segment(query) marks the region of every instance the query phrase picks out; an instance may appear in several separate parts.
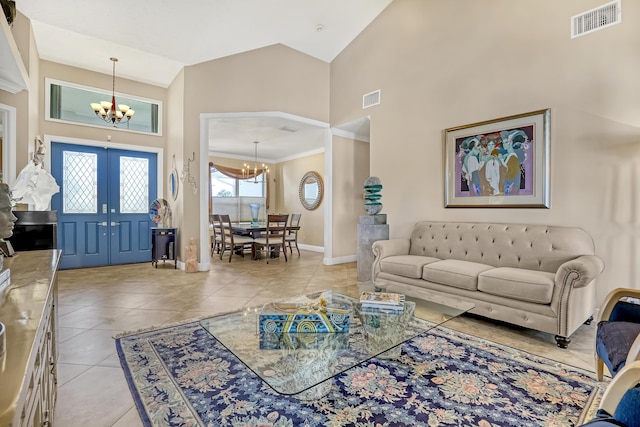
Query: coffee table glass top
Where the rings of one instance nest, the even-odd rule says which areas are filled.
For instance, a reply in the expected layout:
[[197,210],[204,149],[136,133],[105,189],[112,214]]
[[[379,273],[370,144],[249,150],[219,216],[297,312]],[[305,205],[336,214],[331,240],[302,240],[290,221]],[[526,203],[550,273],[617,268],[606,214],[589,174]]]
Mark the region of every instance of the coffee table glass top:
[[250,369],[276,392],[285,395],[295,395],[311,391],[322,383],[328,380],[358,364],[374,357],[398,357],[401,350],[401,344],[473,308],[473,304],[454,301],[445,297],[439,297],[437,302],[407,297],[404,308],[401,312],[381,313],[362,308],[358,299],[332,291],[324,291],[291,298],[280,302],[288,306],[292,303],[305,306],[315,306],[323,300],[331,307],[347,308],[350,312],[349,332],[259,333],[259,316],[265,306],[251,307],[239,311],[204,319],[199,323]]

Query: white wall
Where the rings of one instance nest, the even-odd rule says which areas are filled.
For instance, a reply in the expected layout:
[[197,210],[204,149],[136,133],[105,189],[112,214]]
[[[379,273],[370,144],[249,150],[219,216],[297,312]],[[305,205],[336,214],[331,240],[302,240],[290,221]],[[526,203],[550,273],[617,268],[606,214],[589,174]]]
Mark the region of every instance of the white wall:
[[[415,222],[425,219],[434,220],[531,223],[582,227],[594,237],[597,254],[605,260],[606,268],[598,283],[599,302],[612,287],[640,287],[640,58],[640,1],[623,1],[623,23],[573,40],[570,36],[570,17],[605,3],[599,0],[546,0],[524,1],[494,0],[395,0],[372,24],[331,63],[331,124],[348,122],[366,114],[371,117],[371,175],[382,178],[384,213],[388,214],[391,238],[408,236]],[[551,108],[551,209],[444,208],[443,130],[447,128],[543,109]],[[362,111],[362,95],[381,88],[381,104]]]

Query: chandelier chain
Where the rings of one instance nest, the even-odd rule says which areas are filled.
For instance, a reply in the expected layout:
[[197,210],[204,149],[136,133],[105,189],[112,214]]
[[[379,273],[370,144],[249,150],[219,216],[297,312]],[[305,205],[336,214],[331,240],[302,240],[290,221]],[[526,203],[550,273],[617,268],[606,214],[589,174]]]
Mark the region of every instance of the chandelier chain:
[[[254,163],[252,168],[249,164],[245,163],[242,170],[243,178],[246,182],[261,183],[265,183],[267,177],[263,176],[261,181],[257,181],[258,171],[258,147],[259,141],[254,141]],[[269,170],[268,166],[263,163],[262,164],[261,174],[269,174]],[[253,179],[251,179],[251,175],[253,175]]]

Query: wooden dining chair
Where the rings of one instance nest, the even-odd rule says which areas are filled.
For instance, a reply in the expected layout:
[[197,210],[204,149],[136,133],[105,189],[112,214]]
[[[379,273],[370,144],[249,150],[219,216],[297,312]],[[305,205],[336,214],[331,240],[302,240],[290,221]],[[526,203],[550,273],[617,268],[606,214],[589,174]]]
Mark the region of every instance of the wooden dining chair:
[[267,216],[266,231],[264,235],[255,239],[254,242],[255,255],[258,250],[264,250],[267,263],[269,263],[269,259],[274,251],[281,249],[286,261],[284,262],[288,262],[287,256],[286,245],[287,224],[289,215],[287,214],[270,214]]
[[222,227],[220,221],[219,215],[215,214],[211,214],[209,217],[210,226],[212,230],[211,239],[211,256],[213,256],[215,252],[220,253],[221,249],[223,245],[223,239],[224,237]]
[[300,252],[298,246],[298,235],[299,227],[301,216],[301,214],[291,214],[289,226],[285,238],[292,255],[292,243],[294,244],[300,257]]
[[229,215],[219,215],[221,228],[223,233],[223,240],[222,249],[220,253],[220,259],[222,259],[224,252],[228,249],[230,250],[229,261],[230,262],[235,251],[244,258],[244,250],[248,248],[252,250],[253,254],[253,249],[254,239],[247,236],[234,235],[232,228],[230,217]]

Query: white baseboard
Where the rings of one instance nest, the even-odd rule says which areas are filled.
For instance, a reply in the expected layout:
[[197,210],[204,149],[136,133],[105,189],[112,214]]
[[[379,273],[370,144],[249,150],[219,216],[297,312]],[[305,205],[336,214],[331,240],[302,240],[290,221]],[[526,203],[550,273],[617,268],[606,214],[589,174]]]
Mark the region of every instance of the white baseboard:
[[310,245],[302,244],[299,243],[298,246],[301,249],[315,252],[324,253],[324,247]]
[[357,255],[353,255],[349,256],[330,258],[324,258],[323,260],[323,264],[326,265],[334,265],[347,263],[356,262],[357,260]]

